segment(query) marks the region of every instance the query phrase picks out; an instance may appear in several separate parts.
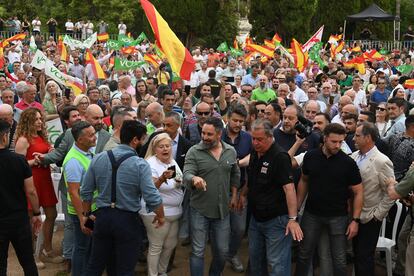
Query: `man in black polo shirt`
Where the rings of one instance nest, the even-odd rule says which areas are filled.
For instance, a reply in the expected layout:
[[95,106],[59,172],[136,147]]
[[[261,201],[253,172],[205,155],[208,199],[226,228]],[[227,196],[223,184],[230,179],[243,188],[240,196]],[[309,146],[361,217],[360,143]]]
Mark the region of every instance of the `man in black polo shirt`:
[[274,143],[273,134],[273,126],[269,121],[259,119],[252,124],[252,143],[254,150],[251,154],[248,176],[248,202],[252,212],[252,216],[249,227],[249,249],[250,269],[251,275],[267,275],[267,268],[270,267],[270,275],[291,275],[291,248],[292,238],[299,241],[302,240],[303,235],[299,225],[296,221],[297,215],[297,205],[295,188],[293,181],[291,163],[289,155]]
[[26,195],[30,202],[33,209],[33,216],[31,221],[34,232],[38,233],[41,225],[41,221],[37,194],[33,183],[32,172],[24,156],[13,153],[8,150],[10,125],[7,122],[0,120],[0,173],[1,177],[0,192],[0,275],[7,275],[7,262],[9,243],[11,242],[14,248],[25,275],[31,276],[38,275],[37,268],[34,260],[32,244],[32,234],[31,227],[27,210],[27,202]]
[[[301,224],[304,234],[304,240],[300,243],[296,271],[296,276],[307,276],[319,238],[323,228],[328,228],[333,264],[333,276],[343,276],[347,275],[346,266],[346,238],[351,239],[357,235],[363,201],[363,190],[361,176],[355,161],[341,150],[341,145],[346,136],[345,128],[338,124],[334,123],[328,125],[324,130],[324,145],[319,149],[308,151],[303,159],[302,174],[298,188],[298,205],[300,207],[307,193],[308,196]],[[349,188],[351,188],[354,195],[353,204],[353,218],[350,224],[348,220],[348,208]]]

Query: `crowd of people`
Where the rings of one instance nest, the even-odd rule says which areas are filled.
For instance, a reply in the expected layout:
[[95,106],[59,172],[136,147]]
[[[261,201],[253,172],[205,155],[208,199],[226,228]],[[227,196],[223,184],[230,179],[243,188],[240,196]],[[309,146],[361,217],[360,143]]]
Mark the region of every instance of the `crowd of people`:
[[[31,64],[34,55],[26,42],[16,42],[4,47],[5,64],[0,73],[0,174],[3,180],[0,188],[0,275],[6,275],[8,246],[11,241],[26,275],[35,275],[49,263],[64,263],[66,270],[74,275],[101,275],[106,268],[108,275],[132,275],[138,260],[147,262],[148,276],[166,275],[173,265],[176,245],[191,246],[190,271],[193,276],[203,275],[205,250],[209,241],[213,252],[208,275],[221,275],[227,261],[235,272],[247,271],[251,275],[290,275],[293,250],[296,276],[311,275],[318,266],[320,275],[347,275],[347,257],[351,256],[356,275],[375,275],[375,251],[383,219],[394,220],[395,200],[400,199],[405,206],[401,221],[405,220],[397,238],[398,257],[394,273],[398,275],[414,275],[414,232],[412,228],[412,205],[414,146],[414,90],[403,87],[404,81],[413,77],[413,71],[403,74],[396,69],[399,65],[414,65],[414,49],[396,50],[378,60],[366,60],[364,74],[343,64],[355,55],[346,48],[333,58],[322,50],[319,55],[327,62],[325,66],[310,62],[302,73],[298,71],[287,55],[275,49],[273,58],[263,59],[255,54],[247,58],[198,46],[192,51],[195,67],[188,82],[174,77],[169,61],[164,58],[159,66],[148,64],[129,71],[116,70],[109,60],[113,56],[104,43],[93,45],[91,49],[106,74],[106,79],[97,79],[81,48],[70,51],[70,59],[62,61],[54,43],[39,48],[59,70],[84,81],[85,91],[77,95],[72,89],[62,86]],[[56,204],[62,202],[65,220],[62,248],[53,248],[53,231],[57,214]],[[142,60],[145,53],[155,53],[153,45],[146,40],[135,47],[135,54],[115,53],[130,60]],[[59,118],[64,130],[52,145],[48,135],[47,123]],[[239,256],[240,246],[247,232],[249,263],[242,263]],[[33,256],[32,236],[36,237],[41,230],[44,240],[39,255]],[[59,195],[55,193],[50,169],[61,172]]]

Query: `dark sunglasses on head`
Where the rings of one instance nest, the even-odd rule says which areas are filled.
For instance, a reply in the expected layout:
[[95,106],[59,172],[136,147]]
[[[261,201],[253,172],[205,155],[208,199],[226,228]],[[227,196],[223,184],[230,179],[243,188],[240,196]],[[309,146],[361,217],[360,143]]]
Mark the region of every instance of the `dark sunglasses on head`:
[[195,112],[199,115],[202,116],[203,115],[208,116],[212,113],[210,112]]

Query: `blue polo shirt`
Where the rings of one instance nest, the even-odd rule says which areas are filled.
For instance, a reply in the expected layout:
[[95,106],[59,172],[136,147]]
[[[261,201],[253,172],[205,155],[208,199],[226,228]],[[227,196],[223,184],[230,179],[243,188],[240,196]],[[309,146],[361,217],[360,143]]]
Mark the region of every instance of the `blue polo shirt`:
[[[222,135],[222,140],[226,143],[232,146],[233,146],[236,151],[238,159],[242,159],[250,153],[252,149],[252,139],[250,134],[242,130],[240,132],[233,143],[232,141],[227,134],[228,132],[227,128],[226,128]],[[241,185],[240,187],[244,185],[246,180],[246,172],[247,167],[242,167],[244,168],[240,168],[241,174],[240,181]]]

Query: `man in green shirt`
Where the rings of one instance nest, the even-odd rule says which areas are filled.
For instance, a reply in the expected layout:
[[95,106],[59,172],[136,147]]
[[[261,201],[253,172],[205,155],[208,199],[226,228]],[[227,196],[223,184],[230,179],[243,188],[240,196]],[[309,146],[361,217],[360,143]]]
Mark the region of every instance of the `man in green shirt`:
[[276,92],[271,89],[266,87],[267,82],[267,77],[263,75],[261,75],[259,79],[259,87],[258,87],[252,91],[251,101],[263,101],[267,103],[276,98]]
[[[237,154],[233,147],[221,141],[223,126],[221,119],[213,117],[209,117],[203,125],[201,135],[202,141],[198,144],[194,145],[187,153],[184,166],[184,182],[191,191],[190,200],[191,234],[192,232],[192,251],[190,259],[190,270],[192,276],[196,276],[203,275],[204,267],[204,253],[206,245],[206,238],[211,230],[211,242],[213,250],[213,258],[210,268],[210,275],[220,275],[223,271],[228,250],[228,242],[230,234],[229,203],[232,208],[236,208],[237,200],[237,190],[240,184],[240,170],[237,163]],[[230,188],[232,192],[231,201],[229,195]]]
[[[404,178],[398,183],[393,179],[389,179],[387,185],[388,183],[388,194],[390,198],[394,200],[404,198],[411,202],[411,208],[410,212],[407,216],[407,218],[411,216],[414,209],[413,203],[414,197],[411,193],[414,188],[414,169],[410,167],[410,169],[406,174]],[[405,275],[414,275],[414,229],[411,221],[411,229],[408,240],[406,249],[405,262]],[[408,195],[408,199],[406,198]],[[403,223],[406,224],[407,222]]]

